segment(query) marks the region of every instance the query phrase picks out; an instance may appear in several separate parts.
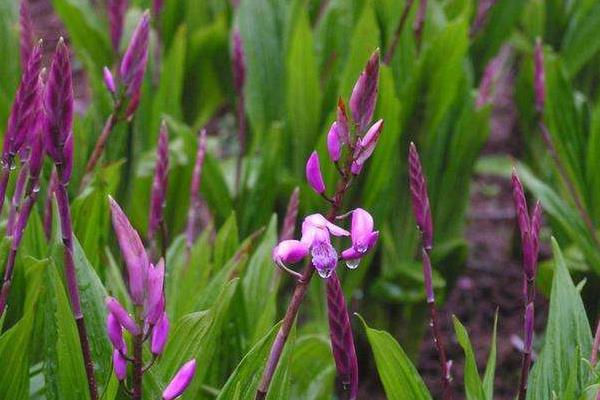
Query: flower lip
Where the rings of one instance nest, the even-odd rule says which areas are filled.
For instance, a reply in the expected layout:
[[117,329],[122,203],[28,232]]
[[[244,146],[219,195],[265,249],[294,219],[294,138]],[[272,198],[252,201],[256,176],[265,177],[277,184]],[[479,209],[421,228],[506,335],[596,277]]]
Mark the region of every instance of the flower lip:
[[329,242],[322,241],[314,244],[311,248],[312,263],[320,276],[326,279],[330,277],[337,265],[338,256],[337,253],[333,247]]
[[351,247],[343,251],[341,254],[342,259],[347,260],[356,260],[361,258],[369,251],[374,247],[377,242],[379,235],[379,231],[374,231],[369,236],[366,249],[364,251],[360,251],[354,246]]

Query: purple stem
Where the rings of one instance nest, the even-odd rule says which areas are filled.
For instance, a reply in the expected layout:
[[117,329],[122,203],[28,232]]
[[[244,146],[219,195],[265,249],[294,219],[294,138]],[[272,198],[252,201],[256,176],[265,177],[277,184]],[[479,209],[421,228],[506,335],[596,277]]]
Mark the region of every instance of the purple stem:
[[[525,400],[528,384],[528,378],[532,360],[532,340],[528,340],[527,338],[534,334],[530,330],[531,328],[528,323],[527,318],[524,318],[524,337],[525,345],[523,353],[519,387],[518,400]],[[528,306],[532,308],[532,314],[534,309],[535,289],[535,279],[527,279],[524,273],[525,286],[526,290],[525,296],[524,315],[526,315]]]

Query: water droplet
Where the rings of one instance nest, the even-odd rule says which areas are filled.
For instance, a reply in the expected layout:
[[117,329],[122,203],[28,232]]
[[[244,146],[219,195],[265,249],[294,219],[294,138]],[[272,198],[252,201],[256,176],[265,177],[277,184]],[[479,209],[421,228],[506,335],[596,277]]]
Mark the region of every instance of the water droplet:
[[321,278],[326,279],[330,277],[332,275],[333,269],[317,269],[317,272]]
[[16,164],[15,165],[14,163],[10,165],[10,170],[12,171],[16,170],[17,167]]
[[360,243],[356,243],[354,247],[357,252],[363,254],[361,253],[365,253],[368,249],[368,247],[366,244]]
[[32,190],[34,193],[38,193],[40,191],[40,187],[39,185],[35,185],[32,189]]
[[360,260],[361,259],[355,259],[351,260],[346,260],[346,264],[349,269],[355,269],[359,266]]

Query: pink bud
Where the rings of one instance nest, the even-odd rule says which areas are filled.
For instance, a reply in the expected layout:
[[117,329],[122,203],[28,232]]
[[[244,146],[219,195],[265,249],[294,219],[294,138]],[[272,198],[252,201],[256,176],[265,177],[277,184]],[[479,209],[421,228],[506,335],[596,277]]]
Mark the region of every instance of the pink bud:
[[115,374],[118,380],[122,381],[126,378],[127,374],[127,361],[123,355],[116,348],[113,352],[113,366]]
[[163,306],[162,302],[163,296],[163,291],[165,268],[164,259],[161,258],[156,266],[150,266],[148,269],[147,292],[146,301],[146,310],[149,324],[154,324],[159,316],[161,315]]
[[380,119],[371,126],[365,136],[360,139],[359,140],[356,146],[354,158],[357,163],[361,165],[372,155],[376,146],[382,131],[383,127],[383,121],[384,120]]
[[277,245],[273,250],[272,254],[274,262],[279,263],[287,264],[291,264],[295,263],[299,261],[308,255],[309,249],[307,245],[297,240],[284,240]]
[[167,315],[164,311],[153,329],[151,343],[151,350],[152,354],[157,355],[161,354],[163,351],[168,337],[169,329],[169,320]]
[[194,358],[183,365],[173,378],[166,388],[162,394],[162,400],[172,400],[176,398],[182,394],[187,388],[191,382],[195,373],[196,367],[196,362]]
[[339,132],[338,123],[334,122],[331,127],[328,133],[327,138],[327,145],[328,153],[332,161],[335,162],[339,161],[341,155],[341,151],[342,147],[341,144],[341,140]]
[[126,345],[123,336],[122,331],[122,327],[118,320],[112,313],[108,313],[106,322],[107,328],[107,332],[110,340],[114,348],[122,352],[126,352]]
[[129,289],[134,304],[139,305],[143,304],[147,271],[148,267],[148,258],[141,240],[138,234],[131,225],[127,217],[113,198],[109,196],[109,200],[112,216],[113,227],[116,234],[121,252],[126,264],[129,278]]
[[117,319],[118,323],[134,335],[140,335],[140,329],[124,307],[118,302],[118,300],[112,297],[108,297],[106,301],[106,306],[109,312]]
[[365,68],[362,72],[354,86],[350,99],[349,104],[354,121],[357,125],[360,132],[364,132],[372,120],[378,93],[379,65],[379,50],[376,50],[369,59]]
[[325,193],[325,186],[321,172],[319,158],[317,152],[313,151],[306,164],[306,177],[309,184],[316,193],[321,194]]
[[109,68],[105,66],[103,69],[103,76],[105,85],[111,94],[115,94],[116,90],[116,87],[114,79],[112,73]]

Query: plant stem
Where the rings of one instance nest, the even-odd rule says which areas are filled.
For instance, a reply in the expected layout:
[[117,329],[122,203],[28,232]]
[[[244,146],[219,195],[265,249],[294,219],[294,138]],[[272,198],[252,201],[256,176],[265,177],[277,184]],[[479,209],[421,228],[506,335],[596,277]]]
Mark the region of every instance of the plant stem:
[[14,231],[11,231],[12,237],[11,249],[10,250],[4,274],[2,287],[0,290],[0,318],[2,317],[9,295],[12,281],[12,277],[17,253],[22,237],[22,232],[17,232],[24,229],[34,204],[37,198],[38,193],[35,189],[35,187],[38,183],[37,179],[31,179],[27,191],[27,197],[17,221]]
[[[106,122],[100,136],[98,138],[91,156],[90,157],[85,169],[86,175],[90,174],[94,169],[104,150],[106,143],[114,128],[117,122],[116,112],[111,113]],[[84,186],[84,182],[87,183],[85,178],[82,182],[82,186]]]
[[[265,400],[272,379],[282,354],[283,349],[291,331],[300,306],[305,296],[314,272],[314,268],[308,260],[302,274],[302,278],[298,280],[282,323],[274,342],[259,385],[256,393],[255,400]],[[350,162],[348,162],[345,168],[345,173],[339,181],[327,219],[333,222],[342,204],[344,195],[349,187],[352,179],[350,172]]]
[[559,157],[548,130],[541,117],[538,124],[542,138],[553,160],[556,167],[572,198],[579,213],[591,234],[593,240],[598,247],[600,247],[600,241],[597,236],[595,228],[591,218],[585,209],[574,184],[567,172]]
[[90,394],[91,400],[97,400],[98,398],[96,382],[94,374],[94,366],[92,358],[83,315],[81,309],[81,305],[73,256],[73,236],[68,195],[65,184],[62,180],[62,170],[61,165],[57,164],[59,181],[55,193],[57,201],[64,248],[64,262],[65,276],[67,284],[67,290],[73,314],[77,325],[81,349],[83,356]]
[[[531,361],[532,351],[531,347],[526,345],[523,352],[522,363],[520,378],[519,391],[518,400],[525,400],[528,384],[528,377],[531,365]],[[530,303],[532,307],[534,306],[535,292],[535,282],[533,279],[529,280],[524,274],[525,283],[524,284],[526,292],[525,295],[525,305],[524,309],[525,311]],[[524,325],[524,340],[528,336],[526,322]]]
[[142,387],[143,365],[143,345],[144,337],[143,333],[141,333],[133,338],[133,364],[132,387],[132,400],[141,400],[142,396]]
[[396,49],[399,42],[400,37],[407,20],[410,10],[415,0],[406,0],[404,8],[398,25],[396,29],[391,43],[389,48],[384,57],[383,62],[384,64],[389,65],[393,58]]

